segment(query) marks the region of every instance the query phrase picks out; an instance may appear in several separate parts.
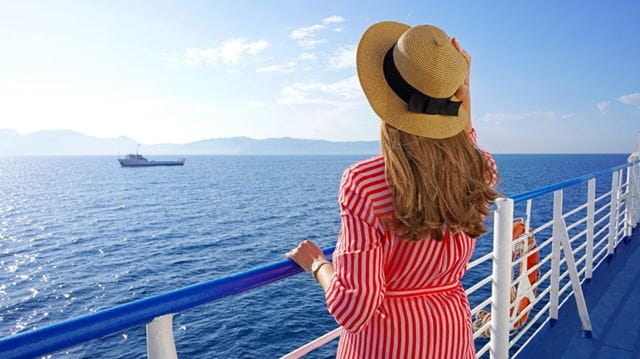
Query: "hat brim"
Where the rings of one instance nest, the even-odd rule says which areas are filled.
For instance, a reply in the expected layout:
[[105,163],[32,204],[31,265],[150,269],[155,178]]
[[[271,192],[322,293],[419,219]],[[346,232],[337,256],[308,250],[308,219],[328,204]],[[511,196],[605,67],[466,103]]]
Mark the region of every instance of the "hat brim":
[[[373,25],[367,29],[359,43],[356,55],[356,66],[359,80],[368,101],[376,114],[386,123],[400,130],[417,136],[440,139],[454,136],[464,130],[469,120],[469,116],[466,110],[461,106],[457,116],[451,116],[424,114],[409,112],[407,103],[397,96],[387,83],[383,71],[383,65],[384,57],[404,32],[408,30],[410,26],[395,22],[382,22]],[[452,101],[460,101],[454,95]]]

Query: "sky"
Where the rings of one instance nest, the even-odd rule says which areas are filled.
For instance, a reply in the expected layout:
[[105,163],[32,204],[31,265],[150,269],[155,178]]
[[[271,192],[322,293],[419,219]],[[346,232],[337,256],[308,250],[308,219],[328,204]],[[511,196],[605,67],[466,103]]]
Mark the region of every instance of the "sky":
[[355,49],[362,33],[373,23],[390,19],[412,25],[435,24],[457,39],[473,58],[471,74],[472,116],[481,146],[492,152],[631,152],[640,129],[640,1],[580,1],[546,2],[503,1],[369,1],[365,2],[337,1],[58,1],[0,0],[0,128],[14,129],[23,134],[41,130],[67,129],[98,137],[128,136],[142,143],[184,143],[207,138],[246,136],[255,138],[288,137],[336,140],[378,140],[380,123],[361,92],[354,65]]

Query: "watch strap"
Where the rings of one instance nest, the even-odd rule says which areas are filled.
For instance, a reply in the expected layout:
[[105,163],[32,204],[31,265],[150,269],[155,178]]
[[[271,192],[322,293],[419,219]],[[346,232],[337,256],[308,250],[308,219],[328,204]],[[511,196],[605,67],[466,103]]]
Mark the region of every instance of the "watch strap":
[[319,271],[322,267],[323,265],[328,264],[331,262],[325,261],[320,263],[314,266],[316,267],[312,269],[312,274],[316,282],[318,282],[318,280],[317,275]]

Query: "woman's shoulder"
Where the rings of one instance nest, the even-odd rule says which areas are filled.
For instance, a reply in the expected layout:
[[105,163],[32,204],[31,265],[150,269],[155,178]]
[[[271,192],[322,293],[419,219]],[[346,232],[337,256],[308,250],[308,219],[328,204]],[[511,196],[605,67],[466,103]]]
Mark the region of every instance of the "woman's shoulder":
[[359,199],[369,202],[376,208],[383,201],[387,201],[391,196],[391,190],[386,179],[384,159],[382,155],[377,155],[352,164],[343,173],[340,190],[341,194],[349,193],[356,194]]
[[343,172],[341,187],[347,187],[361,194],[364,188],[365,190],[367,185],[381,178],[384,179],[384,160],[382,155],[376,155],[352,164]]
[[347,171],[351,172],[352,175],[369,175],[374,172],[378,172],[379,170],[384,169],[384,159],[382,154],[378,154],[352,164],[347,168]]

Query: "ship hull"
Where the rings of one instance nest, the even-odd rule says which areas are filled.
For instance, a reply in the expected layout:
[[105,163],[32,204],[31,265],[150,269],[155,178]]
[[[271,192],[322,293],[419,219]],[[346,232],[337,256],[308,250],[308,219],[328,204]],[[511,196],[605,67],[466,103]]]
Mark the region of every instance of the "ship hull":
[[117,159],[122,167],[145,167],[168,166],[183,166],[185,162],[184,160],[176,161],[145,161],[137,160]]

